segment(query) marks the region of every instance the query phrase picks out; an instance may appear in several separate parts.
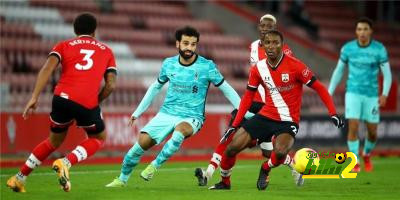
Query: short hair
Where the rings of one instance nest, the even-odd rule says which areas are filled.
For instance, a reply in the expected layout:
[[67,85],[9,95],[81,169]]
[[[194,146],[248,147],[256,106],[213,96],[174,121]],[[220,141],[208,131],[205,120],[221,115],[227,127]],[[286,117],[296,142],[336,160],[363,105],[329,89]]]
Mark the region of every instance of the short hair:
[[373,24],[372,20],[366,17],[362,17],[360,18],[356,21],[355,25],[357,28],[358,23],[367,23],[371,29],[373,28]]
[[276,18],[272,15],[270,14],[267,14],[263,15],[260,19],[260,24],[264,19],[268,19],[272,21],[276,24],[277,22]]
[[282,43],[284,39],[283,38],[283,34],[280,32],[276,30],[270,30],[266,32],[264,38],[265,41],[265,37],[269,34],[278,35],[280,38]]
[[87,13],[82,13],[75,18],[73,23],[75,35],[89,35],[95,32],[97,25],[97,21],[93,14]]
[[175,36],[175,37],[177,41],[181,41],[182,37],[182,35],[191,36],[196,37],[197,38],[197,42],[199,42],[200,38],[200,33],[194,28],[190,26],[186,26],[181,28],[177,30],[176,29]]

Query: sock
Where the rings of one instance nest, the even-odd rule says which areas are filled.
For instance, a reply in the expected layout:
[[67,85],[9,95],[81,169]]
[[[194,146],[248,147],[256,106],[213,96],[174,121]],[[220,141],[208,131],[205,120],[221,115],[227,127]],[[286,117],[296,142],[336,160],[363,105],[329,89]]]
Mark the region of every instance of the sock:
[[[221,154],[217,153],[217,150],[213,155],[212,159],[210,160],[210,164],[209,164],[207,169],[206,172],[206,176],[208,180],[210,180],[215,170],[216,169],[218,168],[221,162],[222,157]],[[221,144],[219,145],[218,145],[217,149],[218,149]]]
[[[278,159],[275,152],[273,151],[272,150],[271,156],[269,160],[264,162],[262,165],[262,167],[263,169],[268,171],[272,168],[278,167],[280,164],[284,164],[287,159],[287,155],[283,158],[282,159]],[[290,160],[290,157],[289,158]]]
[[355,141],[347,140],[348,147],[350,152],[354,153],[356,155],[357,159],[358,161],[359,159],[359,140],[353,140]]
[[226,185],[230,185],[230,178],[232,170],[233,169],[225,170],[221,168],[221,174],[222,182],[226,184]]
[[33,169],[40,165],[56,148],[52,146],[50,142],[49,138],[48,138],[35,147],[25,163],[20,169],[19,178],[21,178],[21,180],[25,180],[27,176],[31,173]]
[[66,156],[66,159],[69,161],[70,165],[73,165],[84,160],[88,157],[94,154],[100,149],[104,141],[96,138],[89,138],[85,140],[79,145],[70,153]]
[[224,154],[222,157],[221,164],[221,174],[222,182],[223,182],[228,185],[230,185],[230,178],[232,169],[235,164],[236,160],[236,156],[232,157],[229,157]]
[[184,140],[184,135],[180,132],[178,131],[174,131],[171,138],[168,140],[164,146],[161,151],[157,156],[156,159],[151,162],[152,165],[158,169],[163,163],[171,157],[174,153],[178,151],[180,147]]
[[122,165],[121,173],[120,174],[119,179],[124,182],[127,182],[131,174],[134,167],[139,163],[140,159],[144,153],[144,151],[140,145],[136,142],[132,148],[128,151],[124,158]]
[[373,142],[369,140],[366,137],[365,141],[363,154],[365,155],[369,155],[374,148],[376,144],[376,141]]

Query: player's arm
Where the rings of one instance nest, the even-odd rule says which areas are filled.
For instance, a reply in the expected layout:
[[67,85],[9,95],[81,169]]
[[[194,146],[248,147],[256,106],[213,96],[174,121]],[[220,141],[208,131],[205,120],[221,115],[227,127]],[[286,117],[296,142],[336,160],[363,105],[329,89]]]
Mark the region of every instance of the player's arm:
[[381,107],[385,106],[387,97],[389,93],[391,85],[392,79],[392,77],[390,67],[388,60],[388,57],[386,49],[383,47],[380,53],[380,68],[382,72],[383,76],[383,87],[381,96],[379,98],[379,104]]
[[116,86],[116,80],[117,74],[115,70],[107,70],[104,76],[105,84],[102,88],[98,96],[98,99],[99,103],[103,101],[105,99],[112,93]]
[[[226,81],[224,79],[223,82],[219,85],[218,86],[216,85],[217,88],[221,90],[224,95],[236,110],[237,109],[239,108],[240,101],[240,97],[230,84]],[[245,118],[250,118],[255,115],[254,114],[246,111]]]
[[146,111],[151,104],[155,97],[158,95],[162,88],[164,84],[165,83],[160,83],[159,81],[155,81],[155,82],[151,84],[147,91],[145,95],[136,109],[133,113],[131,117],[136,119],[136,118],[140,117],[142,113]]
[[308,82],[306,85],[316,91],[320,98],[323,102],[328,110],[329,114],[330,115],[333,122],[336,127],[340,128],[344,126],[344,123],[342,119],[337,115],[335,106],[333,100],[332,96],[328,93],[328,91],[322,83],[313,76],[312,77]]
[[39,72],[31,98],[27,104],[23,112],[23,118],[26,119],[29,112],[33,111],[36,109],[37,105],[36,105],[39,98],[39,95],[46,85],[50,77],[57,66],[60,60],[55,54],[50,54],[45,63]]
[[345,66],[346,64],[340,59],[339,59],[336,67],[333,73],[330,81],[329,88],[328,90],[330,95],[334,95],[333,94],[336,88],[340,82],[342,78],[344,72]]
[[257,89],[261,82],[261,78],[259,75],[256,67],[251,67],[250,69],[248,85],[246,90],[240,102],[239,108],[236,116],[232,124],[232,127],[237,128],[240,124],[249,108],[251,107],[252,101],[256,93]]
[[164,62],[161,68],[161,70],[157,80],[153,83],[150,86],[146,92],[145,96],[143,98],[134,112],[132,113],[130,122],[128,123],[131,125],[133,124],[134,120],[141,116],[142,113],[146,111],[151,104],[155,97],[158,95],[162,88],[165,83],[169,81],[169,78],[167,77],[166,66],[165,62]]

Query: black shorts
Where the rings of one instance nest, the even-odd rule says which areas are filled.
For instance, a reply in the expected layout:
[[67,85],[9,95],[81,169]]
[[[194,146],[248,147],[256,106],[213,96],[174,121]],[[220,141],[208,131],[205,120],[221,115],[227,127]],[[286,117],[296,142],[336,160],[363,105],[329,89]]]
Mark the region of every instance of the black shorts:
[[298,131],[298,126],[297,124],[293,122],[283,121],[277,121],[273,120],[261,115],[257,114],[255,116],[245,122],[242,127],[251,135],[252,139],[257,139],[259,143],[266,142],[271,142],[271,138],[273,135],[277,136],[283,133],[288,133],[293,136],[294,139]]
[[[255,114],[259,112],[264,105],[264,103],[258,102],[252,102],[251,106],[249,110],[249,112],[253,113]],[[229,126],[231,126],[237,114],[238,110],[236,109],[234,109],[231,113],[231,120],[230,118]],[[243,118],[243,119],[239,126],[241,126],[248,120],[244,118]]]
[[74,119],[76,122],[78,127],[83,128],[89,134],[97,134],[101,132],[105,129],[104,121],[103,121],[100,107],[98,106],[92,109],[85,108],[85,107],[77,103],[67,99],[54,95],[52,102],[52,110],[50,114],[51,124],[51,130],[56,133],[65,132],[72,123]]

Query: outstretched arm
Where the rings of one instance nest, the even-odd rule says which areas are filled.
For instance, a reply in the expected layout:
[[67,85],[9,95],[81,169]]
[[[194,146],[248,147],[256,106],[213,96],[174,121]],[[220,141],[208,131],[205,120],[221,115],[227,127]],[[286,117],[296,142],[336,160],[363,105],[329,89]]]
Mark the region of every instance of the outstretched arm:
[[37,80],[33,91],[32,96],[28,103],[27,103],[25,108],[23,112],[23,118],[26,119],[28,114],[36,109],[37,105],[36,106],[40,94],[46,85],[51,75],[57,66],[59,62],[59,58],[53,54],[51,54],[47,59],[45,63],[41,69],[37,77]]
[[231,126],[236,128],[239,127],[240,124],[244,117],[246,113],[249,109],[251,107],[252,101],[254,97],[257,90],[257,87],[253,88],[249,86],[248,87],[240,102],[238,112]]
[[306,85],[310,87],[315,91],[316,91],[327,108],[332,120],[336,127],[340,128],[344,126],[344,123],[341,118],[339,118],[336,112],[336,109],[332,98],[329,94],[327,90],[321,82],[313,77],[312,81],[308,84]]
[[[227,81],[224,81],[218,88],[221,90],[224,95],[232,105],[235,109],[239,109],[239,105],[241,100],[238,94],[237,93],[231,86]],[[248,112],[245,113],[245,118],[251,118],[255,114]]]
[[154,99],[159,93],[164,84],[162,84],[158,81],[155,81],[148,89],[145,95],[139,105],[136,109],[132,115],[132,118],[136,118],[140,117],[141,114],[146,111],[151,104]]
[[344,72],[345,64],[340,58],[335,69],[332,75],[330,82],[329,88],[328,90],[330,95],[334,95],[333,94],[337,86],[340,82],[342,78]]

